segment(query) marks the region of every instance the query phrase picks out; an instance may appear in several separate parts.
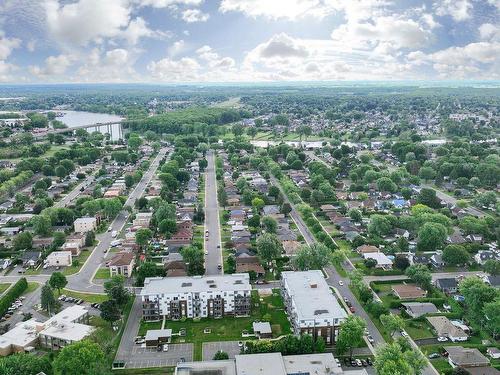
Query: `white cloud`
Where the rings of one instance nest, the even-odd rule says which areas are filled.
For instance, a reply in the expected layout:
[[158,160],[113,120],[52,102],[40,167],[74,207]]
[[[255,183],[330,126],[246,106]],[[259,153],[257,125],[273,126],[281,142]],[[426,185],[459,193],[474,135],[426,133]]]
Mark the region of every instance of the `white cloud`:
[[45,66],[42,68],[36,65],[29,68],[30,73],[35,76],[40,77],[47,77],[60,76],[64,74],[68,68],[72,65],[75,60],[75,56],[63,54],[56,56],[49,56],[45,61]]
[[138,4],[138,5],[143,7],[150,6],[156,8],[165,8],[180,5],[194,6],[199,5],[204,2],[202,1],[204,0],[134,0],[134,3]]
[[122,36],[125,39],[131,44],[136,45],[140,38],[145,37],[151,37],[158,36],[158,32],[156,32],[148,28],[146,21],[142,17],[138,17],[129,23],[127,28],[123,31]]
[[388,49],[397,50],[403,48],[408,48],[412,49],[424,46],[432,40],[432,33],[426,29],[423,25],[414,20],[394,15],[376,17],[370,22],[361,21],[359,22],[348,22],[340,26],[332,32],[331,36],[334,41],[341,43],[354,49],[358,48],[361,49],[370,50],[382,44],[382,50],[388,52]]
[[192,81],[197,79],[200,66],[198,62],[192,58],[184,57],[178,60],[174,60],[169,58],[165,58],[158,61],[153,61],[148,64],[147,68],[153,78],[169,82],[188,81]]
[[483,23],[479,28],[480,37],[482,40],[495,41],[500,41],[500,26],[489,23]]
[[84,45],[91,41],[97,41],[101,38],[116,37],[129,23],[130,13],[130,9],[126,0],[79,0],[78,2],[61,5],[58,0],[46,0],[46,12],[47,24],[52,35],[58,40],[72,44]]
[[128,82],[141,79],[133,67],[138,54],[134,49],[128,50],[121,48],[112,49],[103,51],[98,48],[94,48],[84,59],[84,64],[77,70],[76,74],[73,78],[74,81],[83,82]]
[[280,33],[273,36],[267,41],[258,45],[258,46],[248,53],[246,59],[249,62],[263,62],[272,63],[276,61],[287,61],[291,59],[303,59],[309,56],[310,52],[305,44],[299,40],[291,37],[284,33]]
[[488,0],[488,3],[493,6],[494,6],[498,9],[500,10],[500,0]]
[[4,60],[8,58],[11,54],[13,50],[20,47],[21,45],[21,40],[16,38],[9,38],[5,36],[4,35],[2,31],[0,31],[0,60]]
[[188,9],[182,12],[182,19],[186,22],[190,23],[199,22],[206,22],[209,18],[210,17],[208,13],[204,13],[198,9]]
[[204,45],[203,47],[199,48],[196,52],[200,59],[206,62],[210,69],[227,69],[235,67],[235,62],[233,58],[229,57],[220,57],[218,53],[216,53],[209,45]]
[[466,20],[471,16],[470,12],[473,7],[472,3],[468,0],[439,0],[434,4],[435,10],[437,15],[442,16],[448,15],[452,17],[457,22]]
[[182,53],[186,50],[186,43],[183,41],[185,40],[179,40],[175,42],[168,48],[168,53],[170,57],[174,57]]

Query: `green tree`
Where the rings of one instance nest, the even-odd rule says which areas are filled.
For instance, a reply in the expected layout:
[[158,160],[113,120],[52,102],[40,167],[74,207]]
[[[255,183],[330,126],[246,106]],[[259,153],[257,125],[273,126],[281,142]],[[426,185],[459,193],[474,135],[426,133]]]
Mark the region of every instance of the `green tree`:
[[484,315],[483,312],[483,308],[485,304],[495,300],[499,296],[499,291],[483,282],[479,277],[467,277],[459,283],[459,293],[464,296],[464,300],[468,315],[472,319],[477,322],[481,321]]
[[432,286],[432,276],[430,271],[425,265],[419,264],[417,265],[413,265],[407,268],[405,274],[420,287],[428,291]]
[[182,249],[181,252],[184,261],[187,265],[187,270],[189,275],[203,275],[205,271],[204,266],[204,255],[202,250],[194,246],[189,246]]
[[33,225],[33,229],[36,234],[42,236],[46,236],[50,234],[51,228],[52,228],[50,219],[43,215],[35,215],[31,220],[31,224]]
[[32,248],[32,243],[33,239],[31,233],[29,232],[21,232],[15,236],[13,242],[13,246],[14,250],[21,250],[25,249],[28,250]]
[[500,334],[500,295],[494,301],[485,303],[483,309],[485,320],[484,318],[484,323],[486,327],[491,333],[494,338],[498,338]]
[[424,180],[428,181],[433,179],[436,177],[436,173],[434,169],[431,167],[421,167],[419,171],[419,177]]
[[486,261],[483,267],[484,271],[490,274],[491,275],[496,276],[500,274],[500,261],[491,259]]
[[52,374],[52,364],[49,355],[45,355],[41,356],[29,354],[24,354],[18,353],[0,359],[0,374],[5,375],[30,375],[37,374],[42,372],[48,375]]
[[95,233],[94,231],[90,231],[85,234],[85,246],[88,247],[93,246],[95,239]]
[[52,289],[49,284],[48,282],[42,287],[41,292],[41,307],[48,312],[50,317],[51,314],[54,310],[56,306],[56,300],[53,293]]
[[425,205],[432,208],[436,208],[436,209],[441,207],[441,204],[439,198],[437,198],[435,190],[427,188],[422,188],[417,198],[417,203]]
[[324,340],[323,337],[319,336],[318,336],[315,342],[314,348],[314,352],[317,353],[324,353],[326,348],[326,345]]
[[258,254],[262,261],[266,262],[267,264],[271,264],[274,260],[280,256],[283,248],[281,243],[275,235],[267,233],[265,233],[259,237],[256,242]]
[[377,375],[420,375],[427,364],[426,360],[423,356],[420,351],[414,350],[403,350],[402,346],[397,342],[387,344],[377,347],[375,357],[374,365]]
[[400,316],[391,314],[386,314],[388,315],[381,315],[379,318],[381,323],[388,332],[392,335],[396,332],[399,332],[403,330],[405,325],[404,321]]
[[362,220],[362,216],[361,212],[357,209],[350,209],[349,212],[349,216],[353,221],[357,222],[361,222]]
[[141,138],[140,137],[136,135],[137,136],[131,136],[128,141],[128,147],[133,150],[136,151],[137,151],[140,146],[141,146],[143,142]]
[[312,270],[320,270],[331,262],[331,258],[332,254],[331,250],[323,244],[319,243],[315,243],[311,245],[304,245],[300,247],[298,251],[292,259],[292,264],[294,268],[301,271]]
[[229,354],[223,351],[220,350],[216,352],[213,358],[213,360],[225,360],[229,359]]
[[363,319],[358,316],[353,315],[349,315],[345,321],[341,323],[338,337],[337,342],[337,352],[341,354],[345,353],[349,350],[350,356],[352,359],[352,352],[354,348],[359,346],[363,341],[364,331],[366,327],[366,323]]
[[141,248],[148,244],[149,240],[151,239],[153,234],[151,230],[147,228],[142,228],[138,230],[137,230],[135,239],[137,244],[137,245],[141,246]]
[[58,231],[53,234],[53,246],[55,246],[57,248],[61,246],[65,243],[66,239],[66,236],[64,232],[60,232]]
[[442,257],[444,261],[448,264],[453,265],[463,265],[469,262],[470,258],[469,254],[463,246],[459,245],[453,245],[453,244],[445,247],[443,251]]
[[100,308],[100,314],[101,318],[113,325],[114,322],[120,320],[121,316],[120,310],[117,304],[114,300],[107,300],[102,303],[99,308]]
[[145,278],[150,277],[154,277],[162,275],[158,267],[152,262],[147,261],[143,263],[137,268],[136,283],[136,285],[141,286],[143,286]]
[[426,222],[421,227],[418,232],[418,239],[417,246],[419,250],[424,251],[433,251],[442,246],[447,238],[447,229],[443,224],[430,222]]
[[60,272],[54,272],[51,276],[49,280],[49,284],[51,288],[59,290],[58,291],[59,296],[60,294],[60,290],[64,288],[67,284],[68,282],[65,275]]
[[125,288],[124,284],[125,278],[121,275],[115,275],[109,280],[104,283],[104,287],[105,291],[109,298],[111,300],[115,302],[119,309],[123,309],[129,300],[130,296],[129,292]]
[[[95,375],[99,374],[98,370],[103,369],[106,365],[106,361],[104,353],[98,345],[88,340],[84,340],[64,347],[60,352],[54,361],[53,366],[56,374],[65,375]],[[107,369],[101,373],[107,373]]]
[[276,233],[278,226],[277,222],[274,218],[267,216],[262,219],[262,225],[267,233],[276,234]]
[[375,214],[370,217],[370,222],[368,226],[368,232],[373,235],[382,236],[389,234],[392,229],[392,225],[391,223],[386,216],[382,215]]
[[258,212],[264,207],[265,203],[263,199],[256,197],[257,198],[253,198],[251,204],[252,202],[253,209],[254,207],[255,212]]

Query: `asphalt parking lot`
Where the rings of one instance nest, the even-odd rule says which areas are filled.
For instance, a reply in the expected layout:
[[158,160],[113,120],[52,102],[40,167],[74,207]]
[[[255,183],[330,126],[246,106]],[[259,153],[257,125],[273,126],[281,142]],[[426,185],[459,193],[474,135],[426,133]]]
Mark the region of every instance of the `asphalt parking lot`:
[[182,358],[187,362],[193,361],[193,344],[189,343],[185,343],[183,344],[169,344],[169,348],[168,352],[159,352],[154,348],[144,348],[138,345],[134,346],[126,359],[122,359],[125,363],[125,368],[147,368],[156,367],[175,366]]
[[212,360],[216,352],[222,351],[227,353],[230,359],[235,358],[235,355],[240,354],[240,348],[238,345],[238,341],[226,341],[224,342],[207,342],[203,343],[202,350],[203,356],[203,360]]

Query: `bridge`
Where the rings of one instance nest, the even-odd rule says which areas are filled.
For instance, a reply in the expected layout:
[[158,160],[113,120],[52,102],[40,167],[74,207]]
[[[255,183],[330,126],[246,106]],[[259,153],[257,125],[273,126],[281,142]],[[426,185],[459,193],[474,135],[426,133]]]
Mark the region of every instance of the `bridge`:
[[84,125],[80,125],[76,126],[59,129],[50,129],[46,132],[34,134],[32,135],[36,138],[41,138],[45,137],[49,134],[57,134],[64,133],[73,132],[78,129],[95,129],[92,131],[97,131],[103,133],[109,133],[113,140],[113,132],[115,125],[119,125],[116,130],[118,131],[118,139],[123,139],[123,130],[121,125],[125,121],[121,120],[121,121],[108,122],[104,123],[100,123]]

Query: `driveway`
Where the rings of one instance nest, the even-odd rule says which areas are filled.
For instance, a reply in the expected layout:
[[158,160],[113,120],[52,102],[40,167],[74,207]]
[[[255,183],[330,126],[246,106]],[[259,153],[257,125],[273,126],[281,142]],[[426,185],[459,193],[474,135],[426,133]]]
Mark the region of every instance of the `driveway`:
[[223,273],[223,269],[218,269],[219,264],[223,265],[219,219],[219,211],[217,195],[217,184],[215,170],[215,157],[214,153],[211,149],[207,154],[208,165],[205,172],[205,229],[209,231],[208,239],[205,235],[205,250],[207,254],[205,257],[205,275],[217,275]]

